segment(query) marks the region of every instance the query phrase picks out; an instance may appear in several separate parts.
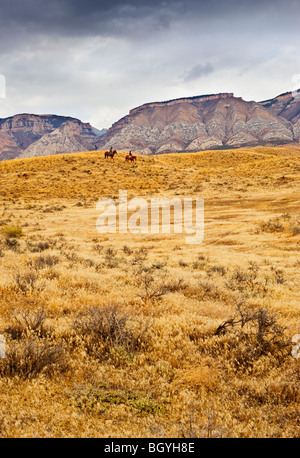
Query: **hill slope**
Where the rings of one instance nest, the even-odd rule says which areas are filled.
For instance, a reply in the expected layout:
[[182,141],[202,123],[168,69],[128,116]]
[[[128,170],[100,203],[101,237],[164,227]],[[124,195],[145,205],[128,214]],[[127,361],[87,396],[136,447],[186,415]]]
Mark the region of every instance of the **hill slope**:
[[[248,102],[236,97],[231,93],[223,93],[221,94],[178,99],[164,102],[146,104],[131,110],[129,114],[114,124],[100,140],[100,147],[105,148],[130,149],[135,152],[147,154],[170,152],[184,152],[227,147],[235,147],[287,143],[292,142],[298,138],[298,125],[294,125],[288,117],[279,116],[278,112],[268,109],[268,104],[253,102]],[[299,105],[295,104],[295,116],[300,113]]]
[[76,152],[86,150],[94,150],[100,138],[94,132],[90,124],[81,122],[80,120],[70,117],[51,115],[19,114],[8,118],[0,119],[0,160],[10,159],[20,157],[28,157],[51,154]]
[[[138,157],[135,163],[124,162],[125,152],[117,153],[115,160],[105,160],[102,151],[98,151],[3,161],[0,165],[0,333],[6,340],[6,358],[0,358],[0,437],[153,437],[157,438],[218,437],[299,437],[300,360],[292,356],[292,337],[300,333],[300,271],[299,266],[300,226],[299,213],[300,191],[300,147],[274,147],[260,147]],[[153,197],[168,198],[204,197],[205,203],[205,235],[201,245],[189,245],[181,233],[98,233],[96,223],[100,213],[96,202],[102,197],[112,197],[117,204],[120,189],[128,191],[128,199],[143,197],[149,203]]]
[[294,93],[289,92],[282,94],[270,100],[264,101],[259,104],[268,109],[273,115],[279,116],[287,120],[293,124],[294,139],[297,141],[300,141],[300,89]]
[[294,97],[296,93],[287,93],[263,102],[247,101],[234,96],[232,92],[219,94],[184,98],[162,102],[148,103],[130,110],[129,114],[113,124],[109,130],[97,130],[89,124],[71,117],[50,115],[20,114],[0,120],[0,160],[30,157],[104,149],[131,150],[136,153],[147,155],[151,154],[177,152],[191,152],[209,149],[224,149],[248,146],[285,144],[300,142],[300,97]]

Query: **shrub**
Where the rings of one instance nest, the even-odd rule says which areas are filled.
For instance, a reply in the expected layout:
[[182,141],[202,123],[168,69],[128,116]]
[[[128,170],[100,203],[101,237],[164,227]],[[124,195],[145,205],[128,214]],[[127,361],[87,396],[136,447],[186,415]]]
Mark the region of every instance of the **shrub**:
[[211,266],[207,271],[208,276],[212,275],[210,274],[215,272],[223,276],[226,274],[226,268],[224,266],[220,266],[216,265],[215,266]]
[[262,357],[272,358],[273,362],[277,360],[280,364],[290,353],[290,340],[285,335],[285,329],[277,323],[277,316],[265,307],[252,308],[239,303],[236,308],[236,313],[230,318],[221,323],[215,331],[215,335],[220,336],[226,334],[230,335],[230,340],[226,344],[229,351],[228,357],[235,369],[245,371],[252,367],[255,362]]
[[93,250],[99,254],[101,254],[102,250],[103,250],[103,246],[98,243],[97,243],[93,246]]
[[[146,341],[145,336],[150,326],[148,322],[137,331],[130,327],[130,322],[134,320],[129,314],[119,309],[119,306],[113,304],[106,307],[90,307],[76,318],[73,323],[73,329],[83,337],[84,342],[87,352],[91,355],[100,358],[108,358],[111,354],[113,357],[117,347],[123,347],[127,351],[136,351],[144,347]],[[119,348],[118,353],[121,353]]]
[[117,251],[114,249],[109,247],[109,248],[106,249],[105,254],[105,265],[109,268],[114,268],[118,267],[119,259],[115,256],[117,255]]
[[14,238],[10,239],[11,238],[6,238],[5,243],[6,246],[13,251],[18,251],[20,247],[20,244],[18,240]]
[[18,226],[5,226],[2,228],[2,232],[6,238],[19,238],[23,236],[24,235],[23,232],[22,227]]
[[275,219],[270,219],[270,220],[266,222],[262,222],[260,225],[260,230],[264,232],[269,232],[273,233],[276,232],[280,232],[284,231],[284,226],[280,223],[279,218],[273,218]]
[[300,225],[295,225],[291,227],[291,232],[293,236],[299,235],[300,233]]
[[27,241],[27,247],[30,252],[41,252],[46,250],[50,248],[50,246],[48,242],[41,241],[36,243],[29,241]]
[[132,265],[138,264],[142,264],[146,259],[148,256],[148,250],[146,247],[142,247],[135,251],[134,259],[132,261]]
[[158,279],[153,276],[150,269],[143,270],[145,269],[139,269],[136,273],[136,284],[138,287],[137,296],[146,304],[149,302],[159,299],[166,294],[171,291],[175,284],[175,282],[173,286],[165,280]]
[[280,284],[281,284],[285,283],[284,274],[283,270],[275,268],[270,270],[274,270],[274,282]]
[[224,290],[214,283],[213,281],[200,278],[195,285],[191,284],[182,292],[186,297],[195,298],[202,301],[202,300],[213,299],[213,300],[224,299],[226,298],[226,294]]
[[245,296],[250,294],[254,296],[260,295],[265,296],[268,292],[267,284],[265,280],[260,279],[258,275],[258,270],[252,267],[248,270],[244,270],[238,267],[231,274],[229,279],[226,283],[226,287],[233,291],[235,290],[239,291],[245,295]]
[[76,387],[70,392],[70,396],[77,407],[91,414],[100,414],[105,412],[108,408],[119,405],[124,405],[136,412],[136,414],[142,417],[153,414],[163,414],[166,410],[166,401],[163,403],[159,403],[143,391],[127,391],[123,389],[114,387],[107,383],[103,383],[98,386],[83,385]]
[[35,271],[31,270],[26,271],[22,272],[19,271],[14,274],[14,278],[16,283],[16,288],[24,294],[26,294],[33,291],[37,286],[38,275]]
[[123,247],[123,252],[127,255],[131,255],[133,251],[129,246],[125,245]]
[[37,376],[43,372],[51,375],[55,368],[60,372],[62,372],[66,369],[67,365],[64,347],[58,344],[55,345],[49,342],[42,342],[32,338],[10,342],[6,351],[6,358],[0,360],[0,376],[12,377],[17,376],[24,379],[33,378]]
[[40,310],[36,310],[32,312],[26,311],[19,312],[14,314],[14,323],[6,328],[5,332],[8,333],[13,340],[18,340],[25,337],[28,337],[33,334],[40,337],[44,336],[47,332],[45,327],[46,313],[42,307]]
[[33,261],[31,259],[31,264],[36,270],[38,269],[42,269],[46,267],[52,267],[58,263],[59,262],[59,258],[58,256],[47,254],[49,255],[41,255]]
[[154,271],[154,269],[159,270],[163,269],[166,265],[166,262],[158,261],[156,261],[152,263],[151,267]]

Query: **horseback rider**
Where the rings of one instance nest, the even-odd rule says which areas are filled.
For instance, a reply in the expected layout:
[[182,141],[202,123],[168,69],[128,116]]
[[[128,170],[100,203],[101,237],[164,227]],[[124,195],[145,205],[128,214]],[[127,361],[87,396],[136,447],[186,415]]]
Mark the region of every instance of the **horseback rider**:
[[132,157],[132,154],[130,150],[129,155],[129,157]]

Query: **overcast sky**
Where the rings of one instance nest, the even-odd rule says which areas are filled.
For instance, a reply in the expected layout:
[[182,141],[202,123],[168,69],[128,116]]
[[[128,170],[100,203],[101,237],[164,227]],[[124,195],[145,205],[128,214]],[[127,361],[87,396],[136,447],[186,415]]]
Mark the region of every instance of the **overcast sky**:
[[[111,124],[127,114],[130,109],[148,102],[169,100],[175,98],[223,92],[231,92],[247,100],[264,100],[300,86],[300,55],[299,51],[300,35],[300,0],[193,0],[171,1],[150,0],[0,0],[0,75],[0,118],[19,113],[56,114],[76,117],[98,128],[109,128]],[[7,88],[4,94],[4,80]]]

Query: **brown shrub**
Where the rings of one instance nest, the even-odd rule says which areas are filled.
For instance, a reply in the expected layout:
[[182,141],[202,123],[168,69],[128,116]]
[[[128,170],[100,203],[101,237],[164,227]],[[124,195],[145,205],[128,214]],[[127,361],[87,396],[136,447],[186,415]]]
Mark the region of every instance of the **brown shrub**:
[[[95,356],[101,359],[106,358],[117,350],[118,346],[123,348],[128,352],[134,352],[143,348],[146,344],[146,334],[150,326],[149,322],[143,325],[137,330],[132,326],[133,319],[131,315],[121,310],[118,305],[113,304],[106,307],[90,307],[76,317],[73,323],[73,328],[83,339],[85,348],[90,355]],[[118,352],[123,350],[119,348]]]
[[0,376],[12,377],[17,376],[23,379],[30,379],[38,376],[39,374],[44,373],[51,375],[55,372],[61,372],[65,371],[67,367],[67,363],[64,346],[59,344],[53,344],[49,342],[45,342],[39,341],[33,338],[28,339],[22,339],[18,341],[13,341],[7,344],[6,357],[0,361]]

